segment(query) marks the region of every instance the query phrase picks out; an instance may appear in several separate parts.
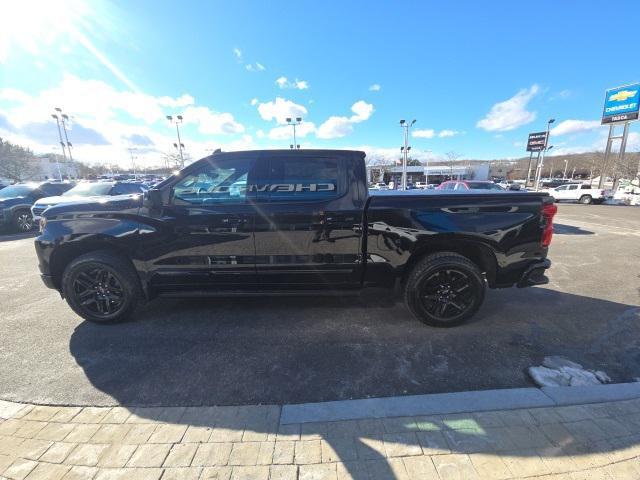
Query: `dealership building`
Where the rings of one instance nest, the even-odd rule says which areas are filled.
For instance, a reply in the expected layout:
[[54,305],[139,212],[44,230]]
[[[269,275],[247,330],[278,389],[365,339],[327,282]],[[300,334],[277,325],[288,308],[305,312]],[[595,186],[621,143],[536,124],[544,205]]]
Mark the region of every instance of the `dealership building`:
[[[452,179],[469,180],[485,180],[489,179],[489,164],[481,164],[479,165],[465,165],[447,166],[448,165],[410,166],[407,167],[407,182],[414,184],[418,182],[439,184],[443,181]],[[401,183],[402,173],[402,166],[367,166],[367,178],[370,183],[377,182],[383,182],[387,184],[393,182],[397,185]]]

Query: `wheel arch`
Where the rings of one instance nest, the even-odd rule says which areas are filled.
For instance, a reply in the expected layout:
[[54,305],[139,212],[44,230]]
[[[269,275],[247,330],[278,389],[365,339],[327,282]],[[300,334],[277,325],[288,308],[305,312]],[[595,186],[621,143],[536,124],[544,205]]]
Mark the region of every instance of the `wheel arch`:
[[[137,273],[126,249],[107,237],[94,237],[80,241],[71,241],[57,246],[53,251],[49,260],[50,270],[54,285],[61,293],[62,276],[67,266],[75,259],[83,255],[91,252],[104,251],[117,254],[128,261]],[[146,294],[146,289],[142,289]]]
[[460,239],[455,240],[448,238],[425,242],[414,250],[405,265],[404,273],[402,279],[403,285],[415,265],[426,256],[436,253],[450,252],[458,254],[468,259],[476,265],[486,277],[489,287],[493,287],[495,283],[497,271],[497,262],[496,257],[490,247],[479,242]]

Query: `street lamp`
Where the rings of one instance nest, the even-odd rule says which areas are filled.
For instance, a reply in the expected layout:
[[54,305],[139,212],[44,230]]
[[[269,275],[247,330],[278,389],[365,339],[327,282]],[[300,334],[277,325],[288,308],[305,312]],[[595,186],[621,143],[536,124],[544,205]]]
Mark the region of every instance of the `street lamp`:
[[184,168],[184,162],[183,151],[184,145],[181,141],[179,129],[179,123],[183,122],[183,115],[177,115],[175,121],[174,120],[172,115],[166,115],[167,120],[171,122],[175,122],[178,142],[173,145],[179,150],[181,165],[181,169]]
[[409,134],[409,129],[417,122],[414,118],[410,123],[405,121],[403,118],[399,122],[402,129],[403,127],[404,139],[404,145],[401,150],[403,153],[402,178],[402,190],[406,190],[407,184],[407,169],[408,153],[410,149],[408,144]]
[[[64,159],[66,164],[67,160],[65,144],[62,138],[62,133],[60,123],[61,117],[57,114],[50,115],[57,120],[56,121],[59,137],[59,141],[61,146]],[[61,169],[59,163],[57,155],[55,158],[57,170],[58,170],[59,180],[62,181]],[[61,112],[61,108],[55,108],[56,112]],[[66,137],[66,131],[65,134]]]
[[291,117],[287,117],[286,120],[287,124],[292,126],[293,128],[293,135],[294,143],[290,146],[291,150],[295,148],[300,149],[300,145],[297,144],[296,133],[296,127],[302,123],[302,118],[300,117],[296,117],[294,122]]
[[135,160],[137,157],[132,153],[136,150],[138,150],[134,147],[129,147],[128,149],[130,154],[133,171],[134,179],[138,180],[137,179],[136,171]]

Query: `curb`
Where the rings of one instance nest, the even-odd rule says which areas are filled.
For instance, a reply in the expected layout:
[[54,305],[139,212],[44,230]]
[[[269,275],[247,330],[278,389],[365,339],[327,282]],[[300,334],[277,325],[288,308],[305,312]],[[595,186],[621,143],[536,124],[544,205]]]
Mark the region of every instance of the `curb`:
[[395,397],[313,403],[283,406],[280,424],[320,422],[373,418],[452,414],[482,411],[564,406],[624,400],[640,398],[640,382],[578,387],[556,387],[504,389]]
[[[351,420],[374,418],[436,415],[531,408],[554,407],[620,401],[640,398],[640,382],[577,387],[553,387],[501,389],[377,398],[285,405],[281,406],[280,424],[323,422]],[[0,419],[10,418],[29,404],[0,400]]]

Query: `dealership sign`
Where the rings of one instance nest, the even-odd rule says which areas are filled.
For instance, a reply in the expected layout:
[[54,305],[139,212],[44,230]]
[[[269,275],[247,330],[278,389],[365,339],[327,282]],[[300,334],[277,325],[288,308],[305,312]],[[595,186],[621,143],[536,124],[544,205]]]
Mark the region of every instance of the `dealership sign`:
[[547,131],[542,132],[530,133],[528,137],[527,148],[526,150],[529,152],[539,152],[544,150],[546,146],[547,142]]
[[639,119],[640,93],[640,84],[634,84],[614,88],[606,91],[604,108],[602,118],[602,124],[631,121]]

